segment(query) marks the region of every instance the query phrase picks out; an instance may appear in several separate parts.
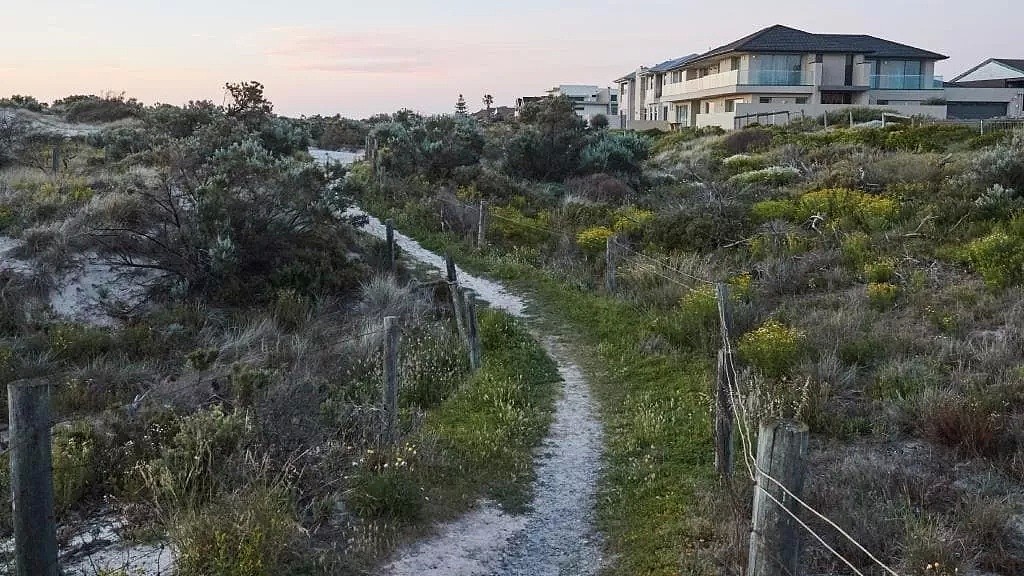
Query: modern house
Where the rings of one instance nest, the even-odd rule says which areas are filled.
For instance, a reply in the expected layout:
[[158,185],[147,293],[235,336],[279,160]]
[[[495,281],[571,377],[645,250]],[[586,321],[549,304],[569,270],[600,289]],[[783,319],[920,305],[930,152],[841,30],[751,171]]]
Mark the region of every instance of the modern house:
[[735,128],[745,118],[753,117],[762,122],[782,122],[802,114],[813,116],[850,106],[878,106],[908,114],[920,114],[945,118],[943,81],[934,75],[935,63],[947,57],[941,54],[866,35],[832,34],[815,34],[780,25],[775,25],[701,54],[682,58],[638,71],[617,81],[620,95],[628,93],[632,101],[639,89],[644,106],[640,114],[643,125],[653,122],[661,127],[682,126]]
[[1024,118],[1024,59],[997,59],[993,58],[986,61],[956,77],[946,84],[945,93],[949,118],[959,119]]
[[[589,123],[594,116],[603,115],[609,120],[609,126],[613,128],[620,127],[618,122],[619,114],[619,94],[611,88],[604,88],[594,85],[560,85],[548,91],[546,97],[566,97],[573,102],[576,114]],[[524,105],[530,102],[539,100],[545,97],[522,97],[517,100],[517,110],[521,110]]]
[[629,125],[636,129],[643,129],[647,127],[658,127],[669,121],[669,112],[661,103],[662,92],[665,79],[665,73],[684,64],[691,59],[696,58],[696,53],[686,56],[666,61],[651,67],[642,67],[621,77],[615,81],[619,88],[618,93],[620,122],[623,127]]

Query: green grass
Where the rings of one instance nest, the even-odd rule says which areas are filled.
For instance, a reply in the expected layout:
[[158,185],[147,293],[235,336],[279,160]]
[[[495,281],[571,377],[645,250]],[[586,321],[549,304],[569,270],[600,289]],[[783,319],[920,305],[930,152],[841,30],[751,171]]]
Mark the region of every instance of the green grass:
[[484,359],[482,368],[445,402],[427,414],[422,427],[400,445],[371,455],[357,474],[357,484],[351,504],[360,516],[366,519],[385,519],[399,524],[410,525],[452,517],[472,506],[481,496],[492,499],[508,511],[521,511],[530,500],[533,475],[533,451],[546,434],[552,418],[558,372],[556,366],[522,323],[503,313],[486,309],[479,317]]
[[709,402],[711,366],[709,358],[695,354],[662,354],[639,351],[639,345],[652,336],[657,314],[640,310],[631,304],[578,290],[531,266],[509,263],[494,253],[479,253],[438,233],[403,227],[400,221],[397,227],[412,234],[426,247],[439,252],[450,250],[464,269],[488,273],[529,294],[538,320],[548,330],[562,330],[569,336],[598,400],[606,432],[605,469],[599,496],[599,521],[614,563],[606,572],[611,575],[715,574],[715,570],[704,552],[715,546],[716,515],[723,504],[711,504],[720,493],[714,474]]

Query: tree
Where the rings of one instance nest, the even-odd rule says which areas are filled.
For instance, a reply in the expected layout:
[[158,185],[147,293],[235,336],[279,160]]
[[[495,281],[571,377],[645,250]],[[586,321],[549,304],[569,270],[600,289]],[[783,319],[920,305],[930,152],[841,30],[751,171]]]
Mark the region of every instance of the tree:
[[492,106],[494,102],[494,98],[491,94],[486,94],[483,98],[483,102],[487,110],[490,111]]
[[461,93],[458,98],[457,102],[455,106],[455,113],[459,115],[467,115],[467,105],[463,95]]
[[599,130],[603,130],[609,127],[609,122],[607,116],[602,114],[598,114],[590,118],[590,125],[592,129]]
[[232,103],[227,107],[228,115],[250,121],[262,121],[271,115],[273,111],[273,105],[264,95],[264,86],[258,81],[236,83],[226,83],[225,87],[232,99]]
[[522,126],[508,142],[506,149],[505,168],[510,173],[547,181],[562,181],[576,169],[586,133],[586,122],[576,115],[573,102],[564,96],[554,98],[547,98],[525,105],[520,116]]

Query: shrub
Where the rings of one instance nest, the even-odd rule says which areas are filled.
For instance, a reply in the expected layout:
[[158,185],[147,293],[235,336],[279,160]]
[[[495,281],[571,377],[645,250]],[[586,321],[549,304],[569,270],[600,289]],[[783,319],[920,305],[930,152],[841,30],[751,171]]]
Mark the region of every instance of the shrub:
[[606,115],[601,114],[597,114],[590,119],[590,128],[597,130],[602,130],[607,129],[609,125],[609,121]]
[[245,442],[250,431],[248,416],[241,412],[226,412],[218,406],[198,412],[181,420],[179,430],[168,445],[164,446],[159,458],[141,467],[140,471],[157,507],[165,511],[194,508],[209,501],[231,483],[240,448]]
[[586,229],[580,232],[577,236],[576,240],[581,249],[590,254],[597,254],[603,252],[606,248],[608,238],[614,235],[614,231],[606,227],[600,226]]
[[54,435],[52,452],[53,464],[53,477],[55,504],[58,513],[64,514],[82,499],[95,480],[95,475],[101,471],[95,470],[96,443],[91,425],[80,423],[72,427],[59,429]]
[[871,263],[865,264],[863,269],[865,279],[871,283],[886,283],[894,279],[896,273],[895,266],[895,262],[891,259],[883,259]]
[[733,176],[729,179],[729,183],[741,185],[753,185],[757,184],[776,187],[786,185],[795,181],[799,178],[800,174],[799,170],[789,167],[772,166],[770,167],[743,173]]
[[401,376],[402,389],[399,396],[403,404],[422,409],[431,408],[440,404],[464,381],[469,371],[468,358],[465,344],[450,330],[425,330],[405,338],[402,343]]
[[975,205],[983,216],[990,218],[1005,219],[1013,216],[1017,212],[1024,208],[1024,201],[1014,189],[1004,187],[1000,184],[991,184],[975,201]]
[[612,132],[602,131],[583,148],[580,154],[578,171],[582,174],[597,173],[611,173],[635,177],[639,175],[642,169],[642,163],[649,156],[650,148],[648,139],[633,132]]
[[851,230],[878,231],[891,227],[899,214],[900,206],[896,200],[882,196],[876,196],[853,190],[839,188],[837,189],[825,189],[807,193],[799,199],[795,212],[796,219],[802,222],[810,220],[812,216],[825,216],[828,227],[838,230]]
[[659,211],[647,226],[645,239],[669,250],[680,250],[690,252],[704,252],[713,251],[728,243],[750,236],[753,228],[748,208],[745,204],[728,202],[712,206],[707,206],[696,203],[688,203],[669,210]]
[[763,169],[767,167],[765,157],[760,155],[738,154],[725,158],[722,162],[722,169],[729,175],[734,175]]
[[711,352],[719,339],[719,313],[715,287],[705,286],[689,292],[679,301],[678,307],[669,314],[657,317],[652,324],[652,331],[666,338],[670,344],[686,350],[693,350],[699,352]]
[[868,300],[872,307],[881,310],[885,310],[891,308],[895,303],[900,291],[899,287],[890,283],[884,282],[873,282],[866,285],[866,293]]
[[765,129],[756,127],[731,132],[722,139],[718,144],[728,155],[747,154],[765,150],[772,144],[773,136],[771,132]]
[[984,191],[997,184],[1004,188],[1019,191],[1024,189],[1024,134],[1017,134],[1010,143],[996,146],[973,155],[970,165],[956,181],[962,185],[975,190]]
[[769,320],[755,330],[744,335],[739,342],[738,349],[743,359],[770,377],[781,377],[791,372],[805,352],[806,337],[805,333],[799,330],[785,326],[776,320]]
[[629,234],[637,232],[643,229],[654,217],[654,213],[650,211],[637,208],[633,206],[627,206],[616,211],[614,215],[615,221],[613,228],[617,234]]
[[1024,218],[1018,218],[1004,226],[1000,226],[987,235],[968,244],[960,253],[961,257],[976,271],[981,274],[988,286],[998,288],[1020,284],[1024,279]]
[[72,122],[89,123],[105,123],[137,116],[142,112],[142,104],[133,98],[127,100],[123,94],[117,95],[108,95],[101,97],[93,95],[89,96],[73,96],[53,102],[53,108],[64,112],[67,119]]
[[303,562],[300,544],[303,540],[302,530],[295,517],[290,500],[285,491],[279,488],[256,487],[235,493],[207,507],[176,517],[170,530],[170,536],[177,553],[175,573],[184,576],[274,576],[280,574],[295,574]]

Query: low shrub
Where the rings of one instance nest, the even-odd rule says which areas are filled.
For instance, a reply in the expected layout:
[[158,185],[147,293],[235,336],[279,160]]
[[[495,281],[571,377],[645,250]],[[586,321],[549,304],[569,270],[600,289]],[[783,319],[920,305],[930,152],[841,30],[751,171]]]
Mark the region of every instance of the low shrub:
[[608,239],[615,234],[612,229],[602,226],[585,229],[576,236],[577,243],[581,249],[590,254],[597,254],[603,252],[606,248]]
[[864,276],[867,281],[871,283],[887,283],[892,281],[896,275],[895,262],[891,259],[883,259],[874,262],[865,264],[863,270]]
[[53,462],[53,477],[55,506],[59,514],[65,514],[84,497],[96,479],[95,475],[101,472],[95,469],[96,441],[91,426],[85,423],[79,423],[71,427],[58,429],[54,435],[52,452]]
[[872,282],[866,285],[866,295],[871,306],[879,310],[886,310],[892,308],[895,304],[900,292],[899,287],[893,284],[885,282]]
[[773,319],[766,322],[758,328],[744,335],[740,340],[738,346],[739,353],[744,360],[770,377],[781,377],[791,372],[796,366],[806,350],[806,334],[794,328],[788,327]]
[[986,284],[994,289],[1024,283],[1024,218],[1018,218],[1008,223],[997,227],[987,235],[971,242],[959,252],[960,257],[984,278]]
[[772,166],[765,168],[742,173],[736,175],[729,178],[729,182],[733,184],[744,185],[748,186],[757,184],[761,185],[779,187],[789,184],[797,180],[800,176],[799,170],[791,167]]
[[309,562],[302,552],[305,538],[300,524],[296,521],[292,503],[286,492],[280,488],[255,487],[234,493],[208,506],[181,515],[175,518],[170,529],[170,536],[177,553],[175,572],[181,576],[271,576],[299,573]]
[[773,143],[773,134],[767,129],[755,127],[729,132],[717,145],[728,155],[747,154],[766,150]]
[[763,169],[767,167],[767,161],[765,157],[761,155],[739,154],[722,159],[722,167],[724,172],[730,176]]

